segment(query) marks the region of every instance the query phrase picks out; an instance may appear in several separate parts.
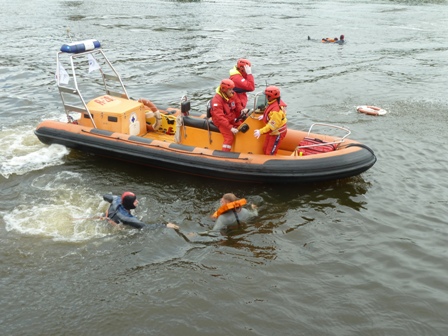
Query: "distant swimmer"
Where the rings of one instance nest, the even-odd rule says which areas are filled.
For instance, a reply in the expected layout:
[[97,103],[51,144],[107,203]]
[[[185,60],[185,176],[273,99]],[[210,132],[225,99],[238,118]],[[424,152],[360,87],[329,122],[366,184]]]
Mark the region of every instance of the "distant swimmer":
[[135,216],[131,214],[131,210],[136,208],[139,203],[135,194],[128,191],[123,193],[121,197],[110,194],[103,195],[103,199],[111,204],[108,209],[106,213],[106,217],[110,224],[114,226],[118,226],[120,224],[134,228],[139,229],[148,228],[153,229],[161,227],[165,227],[174,229],[179,231],[179,226],[171,223],[163,224],[147,224],[140,221]]
[[345,39],[344,35],[340,35],[340,36],[338,39],[337,37],[333,38],[322,38],[321,41],[323,43],[334,43],[341,44],[345,43]]

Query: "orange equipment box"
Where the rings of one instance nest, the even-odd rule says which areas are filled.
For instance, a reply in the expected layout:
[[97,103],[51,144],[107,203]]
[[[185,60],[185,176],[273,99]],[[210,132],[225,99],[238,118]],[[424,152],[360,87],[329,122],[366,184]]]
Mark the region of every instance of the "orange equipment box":
[[[136,101],[106,95],[95,98],[87,104],[87,106],[92,116],[97,128],[110,131],[132,135],[144,135],[146,132],[146,128],[145,113],[142,104]],[[82,113],[81,117],[78,121],[79,125],[94,127],[88,114],[89,113]]]

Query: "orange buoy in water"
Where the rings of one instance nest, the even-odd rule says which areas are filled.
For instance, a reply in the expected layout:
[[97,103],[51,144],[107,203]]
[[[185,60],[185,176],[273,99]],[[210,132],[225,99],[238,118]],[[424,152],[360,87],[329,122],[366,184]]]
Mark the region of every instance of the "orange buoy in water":
[[369,115],[379,116],[380,115],[384,115],[388,112],[387,111],[381,108],[374,106],[369,106],[366,105],[362,106],[358,106],[357,109],[358,112],[363,113]]

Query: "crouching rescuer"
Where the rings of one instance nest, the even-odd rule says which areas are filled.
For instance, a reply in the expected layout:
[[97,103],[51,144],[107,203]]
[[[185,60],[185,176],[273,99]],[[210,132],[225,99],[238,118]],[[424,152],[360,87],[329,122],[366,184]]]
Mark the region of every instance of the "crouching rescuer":
[[217,87],[215,95],[211,101],[211,114],[213,123],[217,126],[224,139],[222,147],[222,151],[231,151],[234,140],[234,136],[238,133],[238,128],[237,128],[242,121],[237,122],[236,120],[240,115],[243,108],[241,102],[233,90],[235,86],[234,82],[229,79],[223,79],[218,87]]

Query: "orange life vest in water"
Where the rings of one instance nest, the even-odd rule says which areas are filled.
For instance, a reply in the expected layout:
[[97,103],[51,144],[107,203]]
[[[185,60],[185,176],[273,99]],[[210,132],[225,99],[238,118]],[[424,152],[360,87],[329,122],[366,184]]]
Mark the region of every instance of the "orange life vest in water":
[[212,216],[213,218],[217,218],[224,213],[230,210],[235,209],[241,208],[243,206],[248,202],[244,198],[233,202],[230,202],[221,206]]
[[323,38],[321,42],[326,43],[326,42],[330,43],[334,43],[334,42],[338,41],[338,38]]

